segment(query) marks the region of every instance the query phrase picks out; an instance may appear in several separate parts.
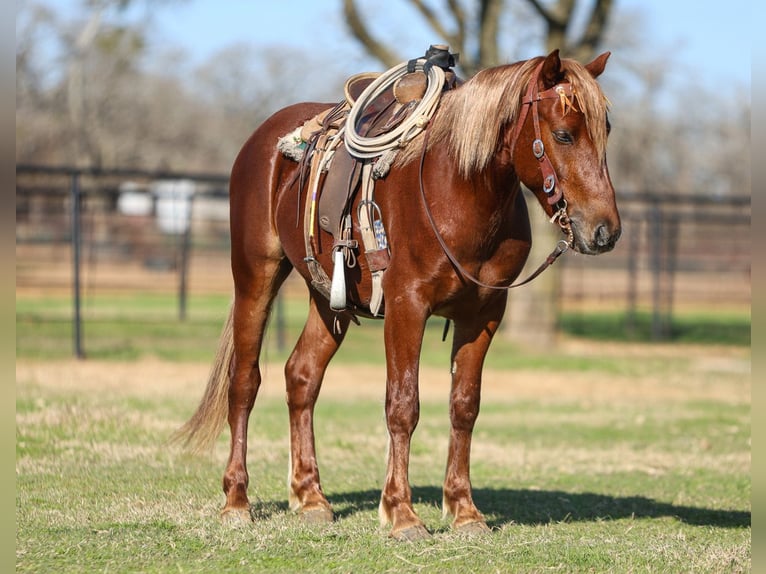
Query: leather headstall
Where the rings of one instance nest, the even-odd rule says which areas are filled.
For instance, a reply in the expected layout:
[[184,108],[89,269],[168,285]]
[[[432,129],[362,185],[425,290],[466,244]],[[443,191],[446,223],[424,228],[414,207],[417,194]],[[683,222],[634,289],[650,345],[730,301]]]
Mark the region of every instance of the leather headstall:
[[[573,234],[569,219],[566,213],[566,204],[553,166],[545,152],[540,130],[538,110],[538,102],[547,99],[559,99],[564,116],[570,108],[574,109],[574,89],[570,83],[560,83],[542,92],[538,92],[537,83],[544,62],[538,65],[530,79],[526,93],[522,100],[522,107],[519,118],[513,128],[510,153],[512,158],[515,146],[528,113],[531,107],[535,134],[532,149],[534,155],[539,160],[543,177],[543,189],[548,197],[547,200],[550,205],[558,207],[550,221],[559,225],[567,235],[567,239],[558,241],[554,249],[537,269],[524,280],[508,285],[491,285],[483,282],[466,270],[451,251],[439,232],[426,199],[423,177],[429,131],[426,127],[419,167],[419,189],[425,212],[434,234],[446,256],[460,274],[478,286],[496,290],[505,290],[515,288],[529,283],[549,267],[564,253],[573,246]],[[449,320],[445,328],[445,337],[449,324]]]
[[562,103],[562,113],[567,113],[566,105],[573,106],[574,90],[571,84],[567,82],[561,83],[541,92],[538,91],[538,79],[544,62],[540,62],[530,79],[526,93],[521,102],[522,107],[519,118],[514,127],[511,146],[511,157],[513,157],[515,146],[526,119],[528,113],[531,109],[535,134],[535,138],[532,144],[532,152],[540,163],[543,179],[543,190],[547,196],[547,200],[550,205],[555,205],[563,198],[563,193],[558,183],[558,179],[554,168],[548,156],[545,152],[545,147],[542,140],[539,122],[538,102],[548,99],[559,99]]

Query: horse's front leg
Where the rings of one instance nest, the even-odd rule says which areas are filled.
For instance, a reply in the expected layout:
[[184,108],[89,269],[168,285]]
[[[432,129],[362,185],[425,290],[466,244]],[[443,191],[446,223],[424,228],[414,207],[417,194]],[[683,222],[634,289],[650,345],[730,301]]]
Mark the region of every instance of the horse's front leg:
[[409,304],[400,300],[387,307],[384,328],[384,335],[387,365],[387,376],[385,409],[389,438],[387,473],[379,507],[381,525],[392,524],[391,536],[398,539],[415,540],[431,537],[422,521],[414,511],[408,474],[411,438],[419,419],[419,399],[418,380],[419,358],[426,319],[423,310],[425,305]]
[[489,530],[484,517],[473,502],[470,478],[470,454],[473,428],[479,413],[481,388],[481,375],[483,364],[489,345],[502,317],[502,308],[489,320],[476,317],[469,320],[456,321],[452,353],[452,384],[450,400],[450,413],[451,429],[446,472],[443,491],[443,515],[453,517],[452,528],[465,532],[485,532]]

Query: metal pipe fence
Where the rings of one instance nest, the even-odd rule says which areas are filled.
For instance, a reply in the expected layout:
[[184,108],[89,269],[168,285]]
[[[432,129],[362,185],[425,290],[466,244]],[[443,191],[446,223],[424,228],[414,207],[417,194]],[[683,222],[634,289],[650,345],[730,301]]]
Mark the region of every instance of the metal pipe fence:
[[[565,275],[590,278],[578,293],[568,293],[571,299],[609,297],[625,310],[625,328],[629,331],[635,329],[637,313],[642,309],[650,311],[652,338],[656,340],[668,339],[672,334],[673,317],[677,307],[703,309],[730,307],[749,308],[751,292],[750,265],[750,232],[751,202],[749,196],[724,196],[646,193],[620,194],[618,202],[623,222],[623,237],[613,252],[596,258],[567,258]],[[599,289],[593,282],[600,277],[599,270],[606,268],[613,270],[611,278],[620,288]]]
[[[81,328],[83,293],[95,290],[160,290],[176,292],[179,321],[186,320],[188,292],[230,293],[228,218],[228,175],[179,172],[16,165],[16,220],[17,290],[69,290],[72,295],[74,355],[84,357]],[[620,194],[618,198],[625,232],[615,251],[595,258],[570,254],[560,260],[563,287],[560,291],[562,307],[574,310],[606,307],[625,311],[625,329],[634,329],[637,313],[647,308],[652,315],[652,337],[659,340],[670,337],[674,312],[679,305],[750,305],[750,197],[647,193]],[[190,264],[202,261],[206,272],[190,274]]]

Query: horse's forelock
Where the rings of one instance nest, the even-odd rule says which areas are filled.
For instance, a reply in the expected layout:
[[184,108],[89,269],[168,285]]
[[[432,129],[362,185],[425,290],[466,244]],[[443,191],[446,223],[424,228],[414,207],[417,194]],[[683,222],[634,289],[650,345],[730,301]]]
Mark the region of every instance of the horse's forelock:
[[578,107],[585,117],[587,129],[601,161],[605,159],[607,140],[607,119],[608,101],[598,83],[583,65],[573,60],[562,60],[566,73],[566,79],[571,83],[575,93]]

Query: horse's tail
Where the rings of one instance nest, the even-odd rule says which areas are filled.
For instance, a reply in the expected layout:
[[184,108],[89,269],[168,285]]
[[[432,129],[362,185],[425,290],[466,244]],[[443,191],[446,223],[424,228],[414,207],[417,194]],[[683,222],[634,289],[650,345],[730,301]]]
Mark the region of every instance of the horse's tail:
[[181,444],[186,450],[195,453],[201,453],[210,452],[215,442],[221,433],[228,416],[228,392],[230,384],[229,373],[234,354],[233,335],[233,306],[232,306],[220,337],[218,348],[205,391],[196,411],[188,421],[171,436],[171,443]]

